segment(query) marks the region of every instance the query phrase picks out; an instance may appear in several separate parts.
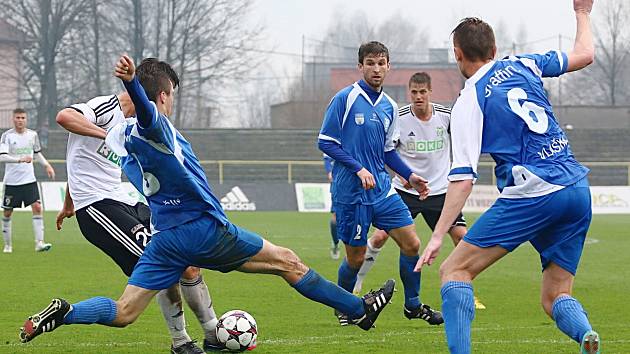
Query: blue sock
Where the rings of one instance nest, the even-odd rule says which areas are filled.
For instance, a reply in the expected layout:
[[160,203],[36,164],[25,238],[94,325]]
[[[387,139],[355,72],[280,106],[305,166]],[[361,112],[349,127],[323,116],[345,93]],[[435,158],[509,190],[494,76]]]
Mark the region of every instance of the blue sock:
[[357,276],[359,269],[355,269],[350,267],[345,257],[338,270],[338,285],[342,288],[349,292],[352,292],[354,288],[356,282]]
[[588,331],[593,330],[588,320],[587,315],[582,306],[577,300],[570,296],[566,295],[557,298],[552,305],[552,314],[558,328],[564,333],[577,342],[580,343],[584,334]]
[[334,245],[336,245],[339,243],[339,239],[337,233],[337,224],[335,220],[331,219],[329,223],[330,229],[330,231]]
[[445,322],[445,329],[449,350],[451,354],[469,354],[471,351],[471,324],[474,317],[474,298],[472,285],[470,283],[454,281],[449,281],[443,285],[441,289],[442,305],[442,311]]
[[415,309],[419,308],[421,303],[419,295],[421,274],[414,272],[415,265],[419,259],[418,255],[411,257],[400,253],[399,262],[399,271],[402,282],[403,282],[405,299],[405,307],[409,309]]
[[365,314],[362,300],[354,295],[322,277],[311,268],[300,281],[292,286],[302,295],[314,301],[324,304],[337,310],[344,314],[346,314],[351,318],[359,318]]
[[115,301],[104,297],[95,297],[72,305],[72,310],[64,317],[64,324],[90,324],[97,323],[107,325],[111,324],[114,320],[116,318],[117,310]]

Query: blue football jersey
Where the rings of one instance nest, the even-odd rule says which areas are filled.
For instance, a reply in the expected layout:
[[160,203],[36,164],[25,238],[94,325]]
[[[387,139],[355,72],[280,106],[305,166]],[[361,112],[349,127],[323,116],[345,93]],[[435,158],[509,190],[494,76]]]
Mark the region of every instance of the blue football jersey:
[[360,179],[356,174],[341,163],[335,163],[333,167],[333,182],[331,190],[334,203],[357,204],[363,204],[368,205],[376,203],[395,192],[391,186],[390,176],[385,169],[384,153],[395,148],[394,142],[398,139],[396,126],[397,122],[398,108],[395,101],[382,91],[373,104],[368,95],[357,82],[347,87],[336,94],[331,101],[326,111],[323,124],[318,139],[332,141],[340,145],[342,149],[356,160],[374,176],[376,183],[375,189],[363,190]]
[[478,161],[481,153],[489,153],[496,163],[497,186],[503,198],[520,198],[540,196],[551,193],[579,181],[588,173],[588,169],[576,161],[569,145],[568,139],[560,127],[544,90],[542,77],[558,77],[567,71],[568,61],[566,54],[558,51],[551,51],[545,54],[511,56],[504,59],[487,63],[468,79],[452,111],[451,123],[453,159],[449,180],[476,179]]
[[205,215],[211,215],[222,224],[227,224],[227,218],[219,202],[213,193],[202,168],[190,145],[165,116],[159,113],[152,101],[153,123],[147,128],[142,128],[133,118],[121,123],[109,130],[106,141],[112,150],[121,157],[122,169],[130,181],[147,199],[151,212],[151,223],[154,231],[163,231],[185,223]]

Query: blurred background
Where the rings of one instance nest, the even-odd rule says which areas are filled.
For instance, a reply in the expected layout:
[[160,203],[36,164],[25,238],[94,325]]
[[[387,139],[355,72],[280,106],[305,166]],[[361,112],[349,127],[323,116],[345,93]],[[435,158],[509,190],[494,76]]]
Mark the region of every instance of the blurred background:
[[[401,105],[407,103],[407,81],[414,72],[425,71],[433,77],[433,101],[451,107],[464,82],[453,60],[450,32],[462,17],[479,16],[494,26],[500,57],[512,54],[572,49],[575,21],[570,1],[463,1],[453,0],[409,1],[403,0],[377,1],[183,0],[0,0],[0,130],[12,127],[11,110],[20,106],[29,112],[29,126],[39,132],[46,156],[55,163],[59,181],[65,181],[65,146],[68,134],[54,123],[57,111],[70,104],[121,91],[122,86],[111,74],[115,59],[125,51],[138,62],[144,57],[158,57],[171,63],[180,76],[172,121],[192,143],[213,185],[263,181],[271,183],[327,182],[315,142],[325,108],[335,92],[360,78],[356,66],[358,45],[369,40],[380,40],[390,48],[392,68],[383,89]],[[598,0],[592,15],[597,47],[596,62],[585,70],[545,82],[558,119],[567,132],[575,155],[592,169],[591,182],[595,185],[629,185],[630,175],[630,66],[630,4],[621,0]],[[484,159],[480,183],[492,184],[492,163]],[[39,178],[45,180],[42,169],[36,168]]]

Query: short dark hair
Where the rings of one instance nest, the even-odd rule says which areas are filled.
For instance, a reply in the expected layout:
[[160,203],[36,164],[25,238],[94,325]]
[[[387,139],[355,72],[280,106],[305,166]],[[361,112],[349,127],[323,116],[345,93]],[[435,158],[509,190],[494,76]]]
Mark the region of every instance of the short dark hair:
[[364,60],[367,55],[384,55],[389,63],[389,52],[387,47],[383,44],[377,41],[371,41],[366,43],[361,44],[358,51],[358,62],[362,65]]
[[489,60],[493,59],[493,53],[496,46],[494,33],[492,28],[489,24],[478,18],[474,17],[469,17],[461,20],[452,32],[454,44],[461,49],[464,55],[467,59],[472,61],[485,60]]
[[409,82],[409,86],[410,88],[412,83],[421,84],[426,84],[429,89],[431,89],[431,78],[429,74],[425,72],[416,72],[410,77]]
[[22,113],[28,113],[22,108],[15,108],[12,113],[14,115]]
[[177,74],[169,64],[156,58],[144,58],[136,70],[136,74],[140,83],[143,87],[148,97],[151,101],[155,102],[160,92],[168,92],[172,83],[174,90],[179,84],[179,79]]

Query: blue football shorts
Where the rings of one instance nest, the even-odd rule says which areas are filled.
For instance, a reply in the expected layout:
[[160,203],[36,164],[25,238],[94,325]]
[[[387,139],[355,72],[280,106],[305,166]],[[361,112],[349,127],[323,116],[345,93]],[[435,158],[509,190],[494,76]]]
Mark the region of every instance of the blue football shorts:
[[372,205],[350,204],[335,203],[338,236],[345,244],[356,247],[367,245],[367,236],[371,224],[378,228],[386,231],[414,224],[408,208],[397,193],[395,193]]
[[512,199],[500,198],[477,220],[464,237],[464,241],[482,248],[499,246],[511,252],[523,243],[529,241],[540,255],[543,271],[551,261],[575,275],[582,251],[587,232],[592,218],[591,199],[588,181],[586,177],[572,185],[547,195],[531,198]]
[[156,290],[167,289],[178,282],[184,270],[189,266],[195,266],[201,268],[229,272],[238,268],[261,250],[263,246],[263,239],[258,235],[230,223],[223,225],[210,216],[203,216],[185,224],[154,234],[134,269],[127,283],[146,289]]

